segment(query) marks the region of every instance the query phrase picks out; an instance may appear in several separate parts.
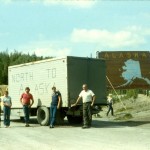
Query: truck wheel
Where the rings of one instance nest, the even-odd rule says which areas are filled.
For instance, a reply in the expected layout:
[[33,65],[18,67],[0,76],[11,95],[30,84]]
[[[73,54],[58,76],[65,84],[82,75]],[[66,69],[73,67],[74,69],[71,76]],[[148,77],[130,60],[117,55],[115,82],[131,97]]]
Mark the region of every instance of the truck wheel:
[[67,115],[68,122],[71,124],[81,124],[83,120],[83,117],[81,116],[77,116]]
[[39,107],[37,111],[37,120],[40,125],[44,126],[48,125],[49,121],[49,109],[46,107]]

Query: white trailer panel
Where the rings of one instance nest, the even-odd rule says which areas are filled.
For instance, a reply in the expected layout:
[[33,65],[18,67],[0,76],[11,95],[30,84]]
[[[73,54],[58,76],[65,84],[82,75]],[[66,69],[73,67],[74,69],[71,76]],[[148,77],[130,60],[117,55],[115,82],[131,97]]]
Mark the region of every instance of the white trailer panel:
[[51,88],[52,86],[56,86],[61,92],[63,100],[63,105],[64,107],[68,106],[67,97],[68,94],[66,88],[67,90],[67,67],[66,58],[62,58],[60,59],[50,59],[36,62],[23,64],[9,67],[9,93],[12,98],[13,105],[12,108],[18,108],[22,107],[19,100],[21,95],[25,90],[25,87],[29,86],[31,91],[30,91],[33,95],[35,102],[33,106],[34,107],[41,106],[45,106],[49,107],[51,98]]

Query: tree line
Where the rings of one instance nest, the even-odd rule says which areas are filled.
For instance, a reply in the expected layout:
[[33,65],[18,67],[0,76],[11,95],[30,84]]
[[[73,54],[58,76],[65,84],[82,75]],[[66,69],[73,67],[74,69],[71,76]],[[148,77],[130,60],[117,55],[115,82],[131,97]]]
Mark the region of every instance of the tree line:
[[31,54],[25,54],[21,52],[19,52],[15,50],[13,52],[9,53],[8,54],[8,50],[1,52],[0,53],[0,85],[4,84],[8,85],[8,66],[17,65],[19,64],[31,62],[40,60],[52,58],[53,57],[49,57],[37,56],[35,53]]

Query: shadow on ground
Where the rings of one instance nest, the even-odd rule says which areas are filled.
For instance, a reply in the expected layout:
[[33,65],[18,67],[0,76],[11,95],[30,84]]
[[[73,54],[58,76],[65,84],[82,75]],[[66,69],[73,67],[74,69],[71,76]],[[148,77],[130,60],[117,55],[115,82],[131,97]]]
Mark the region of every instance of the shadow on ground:
[[[95,128],[116,128],[129,127],[133,127],[149,124],[150,126],[150,121],[132,121],[134,120],[127,121],[123,121],[107,120],[103,121],[105,120],[95,120],[93,119],[92,123],[92,127]],[[68,127],[80,127],[83,125],[81,124],[69,124],[67,120],[65,120],[63,125],[57,125],[55,126],[63,128]],[[30,118],[30,122],[31,126],[33,124],[38,125],[37,119],[33,118],[31,120]],[[18,119],[12,119],[11,121],[20,124],[18,123],[22,123],[25,121]]]
[[96,128],[114,128],[129,127],[134,127],[143,125],[148,124],[150,124],[150,121],[106,121],[94,120],[92,124],[94,124],[92,126]]

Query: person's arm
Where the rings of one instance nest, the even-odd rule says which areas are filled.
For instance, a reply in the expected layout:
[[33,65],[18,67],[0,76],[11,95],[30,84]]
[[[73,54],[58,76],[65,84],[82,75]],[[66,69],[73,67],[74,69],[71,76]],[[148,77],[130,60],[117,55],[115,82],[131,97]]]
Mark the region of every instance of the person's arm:
[[10,109],[12,105],[11,97],[10,100]]
[[10,105],[6,102],[3,101],[3,105],[9,107],[11,107],[11,105]]
[[76,103],[72,104],[71,107],[72,107],[76,106],[79,101],[80,101],[81,97],[79,96],[76,101]]
[[22,100],[23,96],[23,93],[20,98],[20,102],[23,106]]
[[61,101],[61,96],[62,95],[58,96],[58,102],[57,109],[61,108],[60,107]]
[[93,106],[95,101],[96,96],[95,95],[92,97],[92,101],[91,106]]
[[34,100],[33,95],[31,99],[31,104],[28,106],[30,107],[34,104]]

